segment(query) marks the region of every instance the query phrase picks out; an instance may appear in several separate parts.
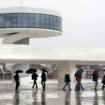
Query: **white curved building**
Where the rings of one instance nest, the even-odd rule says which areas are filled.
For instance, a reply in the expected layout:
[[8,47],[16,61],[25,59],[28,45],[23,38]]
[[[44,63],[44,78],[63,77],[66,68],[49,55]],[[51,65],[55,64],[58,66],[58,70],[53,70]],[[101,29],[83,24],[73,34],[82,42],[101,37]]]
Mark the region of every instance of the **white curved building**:
[[[41,9],[18,7],[20,8],[6,8],[0,9],[0,37],[3,38],[4,38],[3,43],[3,45],[0,45],[0,62],[3,63],[12,63],[23,64],[42,63],[58,63],[59,67],[59,71],[58,88],[62,88],[63,84],[63,80],[64,76],[65,73],[69,73],[73,71],[75,66],[75,64],[97,64],[102,63],[100,64],[105,64],[105,49],[76,49],[68,48],[57,46],[48,47],[40,46],[27,45],[25,44],[29,44],[29,38],[36,38],[41,37],[39,38],[47,37],[51,37],[59,35],[63,34],[62,33],[62,18],[59,12],[45,9]],[[29,67],[27,66],[25,66],[25,69]]]
[[4,43],[14,43],[19,40],[26,38],[37,38],[52,37],[54,36],[61,35],[62,31],[62,25],[61,27],[62,19],[60,13],[56,11],[46,9],[32,8],[19,7],[17,8],[6,8],[0,9],[0,37],[1,37],[5,38],[3,42]]

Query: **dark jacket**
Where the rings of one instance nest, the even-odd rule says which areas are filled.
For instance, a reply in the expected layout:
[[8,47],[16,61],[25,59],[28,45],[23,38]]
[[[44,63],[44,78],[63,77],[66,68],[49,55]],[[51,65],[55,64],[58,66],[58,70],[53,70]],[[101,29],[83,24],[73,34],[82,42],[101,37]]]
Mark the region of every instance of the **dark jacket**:
[[98,81],[99,76],[98,73],[98,72],[92,74],[93,78],[93,81]]
[[32,76],[32,80],[37,80],[38,75],[35,73],[33,73]]
[[105,84],[105,76],[104,74],[102,81],[103,84]]
[[70,82],[71,81],[70,78],[69,74],[66,74],[65,77],[64,82]]
[[41,77],[43,82],[46,81],[46,76],[45,72],[42,72],[42,73]]
[[18,72],[14,77],[14,79],[16,82],[19,81],[19,77]]

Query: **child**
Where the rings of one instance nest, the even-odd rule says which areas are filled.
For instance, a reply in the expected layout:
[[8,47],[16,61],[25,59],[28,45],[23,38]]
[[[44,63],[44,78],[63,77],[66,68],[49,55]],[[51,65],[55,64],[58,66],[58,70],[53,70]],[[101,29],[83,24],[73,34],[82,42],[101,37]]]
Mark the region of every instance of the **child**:
[[68,86],[69,90],[73,90],[70,88],[70,80],[71,82],[69,74],[65,74],[65,79],[64,80],[65,84],[63,88],[64,91],[65,89],[65,87]]
[[104,89],[105,85],[105,76],[104,74],[102,81],[103,85],[102,86],[102,91]]

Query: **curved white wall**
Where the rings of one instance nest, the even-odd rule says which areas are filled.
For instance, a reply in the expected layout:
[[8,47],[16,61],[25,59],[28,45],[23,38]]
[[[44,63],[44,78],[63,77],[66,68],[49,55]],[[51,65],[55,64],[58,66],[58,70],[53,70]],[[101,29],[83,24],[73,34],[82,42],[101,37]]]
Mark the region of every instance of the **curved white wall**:
[[61,13],[57,11],[49,9],[43,9],[45,8],[41,9],[43,8],[35,8],[29,7],[31,8],[27,7],[11,7],[9,8],[0,8],[0,13],[12,13],[16,12],[21,13],[28,13],[26,12],[31,13],[41,13],[53,15],[62,17],[61,16]]

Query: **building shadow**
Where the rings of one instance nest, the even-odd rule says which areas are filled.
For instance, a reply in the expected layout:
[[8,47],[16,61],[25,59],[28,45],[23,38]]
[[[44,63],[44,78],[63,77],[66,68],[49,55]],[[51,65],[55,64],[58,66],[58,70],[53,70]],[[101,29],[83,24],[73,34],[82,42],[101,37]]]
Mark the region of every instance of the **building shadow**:
[[65,105],[72,105],[70,104],[71,100],[70,102],[70,96],[71,92],[69,91],[65,91]]
[[81,93],[82,95],[81,91],[75,91],[75,95],[76,105],[82,105],[81,100]]
[[99,105],[98,102],[98,94],[96,90],[95,92],[95,97],[94,95],[93,105]]
[[20,105],[20,100],[19,91],[15,91],[13,103],[13,105]]

